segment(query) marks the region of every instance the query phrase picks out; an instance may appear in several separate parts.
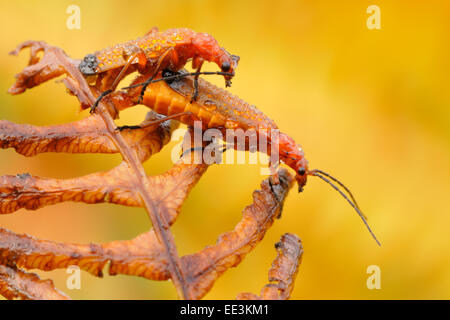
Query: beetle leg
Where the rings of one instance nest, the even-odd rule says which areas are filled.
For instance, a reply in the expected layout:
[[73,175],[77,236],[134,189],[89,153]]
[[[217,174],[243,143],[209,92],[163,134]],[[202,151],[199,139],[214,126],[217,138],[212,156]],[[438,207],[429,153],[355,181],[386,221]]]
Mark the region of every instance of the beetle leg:
[[98,105],[102,98],[113,92],[126,73],[127,69],[132,65],[135,59],[137,59],[138,70],[139,69],[143,70],[145,68],[147,61],[144,51],[140,48],[136,46],[132,46],[123,51],[123,58],[128,62],[123,66],[121,70],[112,83],[111,88],[101,93],[94,103],[90,110],[90,113],[93,113]]
[[94,113],[98,105],[102,98],[113,92],[112,88],[107,90],[102,92],[97,98],[93,105],[91,106],[90,111],[91,114]]
[[192,115],[192,113],[188,111],[187,112],[183,112],[164,117],[164,118],[147,122],[141,125],[137,125],[129,126],[128,125],[122,126],[117,127],[116,130],[123,131],[121,130],[130,129],[140,129],[155,125],[160,124],[168,120],[174,119],[183,116],[188,116]]
[[188,149],[182,151],[180,158],[182,158],[187,155],[195,151],[202,150],[202,153],[205,147],[192,147]]
[[274,185],[278,185],[280,183],[279,179],[279,175],[277,169],[279,164],[277,163],[269,163],[269,167],[271,174],[270,180]]
[[162,54],[158,60],[156,67],[150,78],[146,80],[146,81],[142,83],[142,87],[141,92],[138,99],[138,103],[141,103],[143,99],[143,96],[147,87],[158,73],[162,68],[162,65],[165,59],[165,58],[169,56],[169,54],[174,52],[174,47],[170,47],[164,54]]
[[[193,95],[190,102],[191,103],[196,101],[198,97],[199,91],[198,82],[199,74],[196,74],[194,78],[194,90]],[[196,69],[196,72],[201,72],[201,69],[204,62],[204,59],[199,57],[195,57],[192,63],[193,68]]]
[[109,99],[115,107],[116,111],[120,111],[133,106],[137,104],[136,103],[132,101],[132,100],[129,95],[124,92],[120,91],[115,91],[109,95],[107,99]]
[[[191,153],[196,151],[201,150],[203,151],[206,147],[202,146],[203,147],[192,147],[188,149],[183,150],[181,153],[180,158],[182,158],[187,155]],[[223,148],[220,150],[217,151],[222,154],[228,150],[228,149],[232,148],[231,146],[227,144],[223,144]]]
[[155,26],[151,28],[145,35],[146,36],[148,36],[154,33],[155,33],[159,32],[159,28]]
[[[278,198],[277,194],[274,189],[275,184],[276,185],[279,185],[280,183],[278,171],[276,170],[278,166],[278,163],[274,165],[270,164],[269,163],[270,172],[271,170],[271,175],[269,178],[269,185],[271,189],[273,195],[276,201],[281,204],[281,200]],[[280,213],[278,217],[277,215],[277,219],[281,218],[281,214],[282,210],[280,210]]]

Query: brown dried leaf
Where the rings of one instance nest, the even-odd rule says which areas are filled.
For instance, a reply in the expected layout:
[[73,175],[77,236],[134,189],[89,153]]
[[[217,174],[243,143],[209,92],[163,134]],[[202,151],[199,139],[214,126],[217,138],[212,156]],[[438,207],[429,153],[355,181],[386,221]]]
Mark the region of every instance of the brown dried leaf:
[[261,185],[261,190],[253,191],[253,204],[245,208],[243,212],[243,217],[233,231],[221,235],[215,245],[206,248],[200,252],[187,257],[183,260],[183,264],[188,272],[192,280],[192,284],[193,295],[198,299],[205,295],[210,289],[218,277],[229,268],[237,266],[245,256],[249,252],[261,241],[266,232],[281,213],[283,202],[293,184],[293,178],[286,169],[279,169],[280,185],[271,185],[270,178],[263,181]]
[[[29,210],[36,210],[43,207],[67,201],[82,202],[89,204],[106,202],[128,206],[142,207],[143,203],[130,177],[131,173],[129,166],[124,162],[118,166],[106,172],[95,173],[74,179],[62,179],[42,178],[24,174],[14,176],[8,175],[0,177],[0,214],[12,213],[22,208]],[[179,210],[189,191],[195,184],[207,169],[207,165],[186,165],[181,160],[164,174],[157,176],[149,176],[149,188],[153,193],[154,200],[158,203],[164,203],[168,219],[172,220]]]
[[167,267],[168,262],[164,252],[153,231],[145,233],[132,240],[124,241],[115,241],[101,245],[95,244],[69,244],[37,239],[27,235],[18,235],[5,229],[0,228],[0,264],[13,264],[28,269],[38,269],[46,271],[63,268],[75,265],[95,276],[102,277],[104,267],[108,261],[111,261],[109,274],[125,274],[139,276],[155,280],[167,280],[170,276]]
[[[148,232],[128,241],[116,241],[99,245],[64,244],[50,241],[40,240],[24,235],[17,235],[4,229],[0,229],[0,264],[12,263],[28,269],[35,268],[48,271],[58,268],[66,268],[70,265],[77,265],[82,269],[96,276],[102,276],[102,271],[106,263],[110,261],[110,274],[125,274],[139,276],[154,280],[167,280],[170,275],[168,271],[168,262],[165,254],[153,231]],[[189,282],[189,294],[191,298],[198,299],[205,295],[219,276],[229,268],[237,266],[247,253],[251,251],[264,236],[266,231],[281,212],[283,202],[294,180],[285,169],[279,171],[281,184],[270,187],[269,178],[262,182],[262,189],[254,192],[254,202],[244,210],[243,217],[234,230],[220,236],[216,244],[206,248],[198,253],[182,257],[183,270]],[[176,218],[172,217],[171,222]]]
[[20,154],[29,157],[45,152],[87,153],[112,153],[117,152],[114,146],[110,140],[104,133],[106,129],[102,120],[97,116],[92,116],[76,122],[61,125],[49,126],[37,126],[26,124],[17,124],[4,120],[0,120],[0,148],[13,148]]
[[303,248],[300,239],[294,234],[287,233],[282,236],[280,241],[275,246],[278,254],[269,271],[269,283],[261,291],[261,296],[258,296],[252,293],[242,293],[237,296],[237,300],[285,300],[289,298],[294,286],[294,282],[299,269],[303,252]]
[[[111,261],[110,274],[122,273],[140,275],[151,279],[164,280],[169,276],[167,272],[167,261],[153,230],[129,241],[118,241],[100,245],[91,244],[87,245],[65,244],[36,239],[29,236],[21,236],[0,228],[0,264],[13,263],[26,268],[35,268],[48,271],[58,268],[65,268],[71,265],[77,265],[82,269],[96,276],[101,276],[103,268],[107,261]],[[42,197],[31,197],[28,201],[22,203],[33,204],[44,198],[46,205],[60,201],[70,201],[99,202],[108,200],[118,204],[142,206],[142,202],[138,196],[137,192],[133,192],[132,182],[128,181],[129,169],[124,162],[122,164],[106,173],[96,173],[81,178],[65,180],[45,179],[48,183],[42,186]],[[205,172],[208,166],[204,164],[185,164],[186,155],[168,171],[162,175],[149,177],[150,184],[156,203],[164,203],[167,223],[172,224],[180,212],[181,207],[189,192]],[[138,274],[142,271],[135,269],[142,265],[142,261],[136,258],[141,256],[148,268],[144,274]],[[38,188],[30,182],[26,190],[35,190]],[[21,190],[21,196],[26,197],[27,193],[16,184],[16,188]],[[16,179],[36,179],[30,176]],[[16,205],[21,203],[16,197]],[[0,204],[7,203],[3,199]]]
[[[95,173],[82,177],[65,180],[35,177],[28,174],[21,174],[14,176],[0,176],[0,214],[10,213],[22,208],[33,210],[49,205],[67,201],[91,203],[107,202],[131,206],[142,206],[142,202],[130,176],[132,173],[127,163],[123,162],[115,168],[106,172]],[[113,153],[118,151],[107,137],[104,127],[98,126],[103,122],[97,117],[91,117],[74,123],[59,126],[41,127],[26,125],[17,125],[10,123],[0,131],[0,146],[3,140],[7,146],[14,146],[27,155],[50,151],[67,152],[98,152]],[[168,121],[168,123],[136,130],[128,130],[124,132],[125,138],[129,144],[139,155],[141,160],[144,161],[157,152],[170,140],[171,133],[178,125],[178,121]],[[153,178],[152,189],[161,179]],[[173,170],[164,176],[180,172],[180,170]],[[151,119],[159,118],[154,116],[146,118]]]
[[32,273],[28,273],[15,267],[11,266],[0,265],[0,295],[2,295],[8,299],[39,300],[69,300],[69,297],[55,288],[51,280],[41,280],[38,275]]
[[[100,115],[106,126],[109,136],[130,168],[136,189],[139,193],[154,228],[159,241],[163,246],[169,260],[169,268],[172,280],[181,299],[188,298],[186,284],[181,267],[181,262],[176,249],[174,238],[170,231],[166,218],[168,214],[167,209],[163,204],[155,204],[149,189],[149,183],[138,154],[130,148],[123,136],[117,131],[113,118],[117,115],[117,111],[109,99],[101,100],[95,112]],[[78,98],[82,106],[92,106],[96,100],[93,94],[92,90],[98,93],[98,89],[87,84],[86,80],[79,70],[76,62],[68,57],[61,49],[50,46],[42,42],[30,41],[19,46],[14,53],[18,52],[25,47],[31,47],[30,66],[17,76],[17,82],[11,89],[11,93],[20,93],[65,71],[69,77],[63,81],[71,92]],[[41,61],[37,61],[35,52],[44,50],[44,56]],[[39,66],[43,61],[47,63],[43,66]]]
[[[26,124],[17,124],[4,120],[0,120],[0,148],[13,148],[20,154],[27,156],[34,156],[38,154],[46,152],[73,153],[117,153],[119,152],[109,137],[109,133],[102,119],[97,114],[78,121],[61,125],[47,126],[37,126]],[[152,154],[159,152],[163,145],[167,144],[170,140],[171,134],[179,125],[178,121],[169,120],[158,126],[148,126],[143,128],[132,130],[124,130],[122,134],[126,142],[139,154],[139,158],[143,161],[147,160]],[[150,111],[147,115],[144,122],[160,119],[162,116]]]
[[[30,88],[34,87],[49,80],[63,75],[66,71],[58,59],[58,55],[65,55],[64,50],[50,46],[44,42],[40,41],[26,41],[18,46],[15,50],[14,50],[9,54],[16,55],[25,48],[30,48],[30,57],[29,64],[23,71],[16,75],[16,83],[7,91],[12,94],[19,94]],[[38,55],[41,52],[45,52],[41,60]],[[75,64],[80,64],[76,60],[70,60]]]

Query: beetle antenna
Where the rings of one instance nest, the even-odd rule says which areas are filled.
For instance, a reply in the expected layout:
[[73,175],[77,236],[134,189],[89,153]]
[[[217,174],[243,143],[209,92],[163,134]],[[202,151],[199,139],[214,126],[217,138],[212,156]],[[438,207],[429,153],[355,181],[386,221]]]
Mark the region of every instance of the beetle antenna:
[[[320,174],[318,174],[322,172],[319,170],[313,170],[311,171],[312,175],[319,177],[330,185],[337,191],[339,192],[344,199],[346,199],[355,210],[360,217],[363,221],[367,228],[370,233],[379,246],[381,246],[381,244],[380,243],[371,229],[364,216],[357,205],[350,200],[340,189],[329,180]],[[327,177],[339,183],[339,185],[343,185],[343,184],[339,182],[334,178],[327,174]],[[348,190],[345,186],[344,189]]]
[[[164,76],[160,78],[155,79],[149,82],[150,83],[148,84],[157,82],[164,81],[176,80],[184,77],[202,75],[217,75],[230,76],[234,76],[234,73],[224,72],[219,71],[211,72],[203,71],[205,72],[193,72],[179,73],[172,75]],[[145,82],[141,83],[135,84],[122,88],[122,90],[130,89],[135,88],[141,86],[145,84]]]
[[329,174],[323,171],[318,169],[314,169],[313,172],[316,172],[327,177],[331,179],[340,185],[350,196],[352,200],[355,205],[359,210],[366,220],[368,220],[368,217],[363,213],[358,204],[355,198],[350,190],[341,182],[340,181]]

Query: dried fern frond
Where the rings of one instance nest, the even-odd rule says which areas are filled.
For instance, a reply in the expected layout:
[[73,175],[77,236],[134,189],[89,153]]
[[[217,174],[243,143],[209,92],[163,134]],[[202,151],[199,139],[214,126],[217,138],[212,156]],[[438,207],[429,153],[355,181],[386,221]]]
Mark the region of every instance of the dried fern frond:
[[8,299],[37,300],[69,300],[69,297],[55,288],[51,280],[41,280],[38,275],[32,273],[28,273],[13,266],[0,265],[0,294]]
[[[121,153],[123,162],[111,170],[69,179],[56,179],[26,174],[0,176],[0,214],[10,214],[20,209],[35,210],[50,205],[67,201],[74,201],[89,204],[105,202],[121,205],[145,208],[152,222],[153,228],[131,240],[94,244],[61,243],[18,234],[0,227],[0,293],[7,298],[62,299],[67,297],[55,289],[52,283],[41,280],[36,276],[20,269],[37,269],[48,271],[75,265],[95,276],[102,277],[105,265],[109,264],[109,275],[126,274],[154,280],[172,280],[181,299],[200,299],[211,289],[214,283],[228,268],[237,266],[242,260],[262,239],[276,218],[280,216],[283,202],[294,181],[293,177],[284,169],[279,170],[280,183],[275,185],[268,179],[263,180],[260,190],[253,192],[253,203],[244,209],[242,218],[233,231],[220,235],[216,243],[196,253],[179,257],[170,227],[176,221],[186,197],[208,168],[208,164],[191,164],[188,160],[202,152],[196,149],[185,155],[166,172],[156,176],[148,176],[141,165],[166,145],[179,122],[171,120],[162,124],[131,130],[117,131],[113,120],[119,113],[110,99],[103,99],[98,108],[98,113],[76,122],[53,126],[20,125],[4,120],[0,121],[0,148],[13,148],[21,155],[30,157],[45,152],[86,153]],[[30,47],[30,63],[17,77],[16,83],[8,91],[15,95],[52,79],[65,75],[63,82],[69,91],[77,97],[83,109],[92,105],[100,88],[89,86],[77,68],[79,61],[71,59],[60,49],[41,42],[28,41],[20,45],[13,53],[17,54],[22,48]],[[289,299],[300,261],[302,250],[300,241],[295,235],[285,234],[277,247],[279,254],[268,274],[271,283],[264,288],[260,297],[249,294],[241,294],[238,298]],[[192,142],[187,134],[183,144],[185,150],[192,148]],[[144,122],[156,119],[162,116],[150,112]],[[38,52],[43,52],[42,59],[37,56]],[[118,93],[126,99],[126,94]]]

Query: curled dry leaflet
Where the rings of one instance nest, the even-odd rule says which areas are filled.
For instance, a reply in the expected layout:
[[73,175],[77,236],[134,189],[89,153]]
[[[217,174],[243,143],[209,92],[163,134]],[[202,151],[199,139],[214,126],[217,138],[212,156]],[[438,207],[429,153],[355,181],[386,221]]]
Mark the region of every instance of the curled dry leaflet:
[[[48,271],[73,265],[97,277],[102,277],[106,263],[109,275],[124,274],[162,281],[172,280],[180,299],[200,299],[211,289],[215,282],[228,268],[237,266],[242,260],[263,238],[266,232],[280,215],[284,200],[296,179],[284,169],[278,169],[279,183],[272,183],[270,178],[262,181],[260,189],[253,192],[253,203],[244,209],[242,218],[233,231],[220,235],[216,243],[190,255],[179,257],[170,228],[177,218],[183,203],[189,193],[210,166],[204,163],[194,164],[190,159],[202,151],[191,147],[193,142],[186,137],[183,143],[184,150],[188,150],[170,170],[158,176],[147,176],[141,164],[161,150],[170,140],[171,134],[180,124],[177,120],[158,121],[162,116],[153,112],[149,112],[141,127],[117,131],[113,119],[117,117],[121,109],[114,104],[114,98],[119,97],[123,100],[136,101],[129,93],[120,91],[101,100],[93,114],[79,121],[60,125],[38,127],[31,125],[16,124],[5,120],[0,121],[0,148],[13,148],[21,155],[29,157],[46,152],[87,153],[120,153],[124,161],[109,171],[95,173],[72,179],[56,179],[39,177],[28,173],[0,176],[0,214],[11,214],[20,209],[35,210],[49,205],[67,201],[75,201],[90,204],[105,202],[126,206],[143,207],[147,212],[153,225],[152,229],[130,240],[88,244],[64,243],[41,239],[0,228],[0,294],[9,299],[70,299],[67,295],[56,288],[51,280],[42,280],[36,275],[25,270],[34,269]],[[64,76],[62,81],[70,93],[77,97],[84,109],[94,104],[102,89],[96,85],[89,85],[78,67],[81,61],[71,59],[60,49],[41,42],[29,41],[22,44],[12,53],[17,54],[24,48],[30,48],[30,64],[17,75],[16,83],[8,90],[12,94],[17,94],[55,78]],[[269,284],[265,285],[260,294],[242,293],[237,295],[237,299],[288,299],[292,290],[303,252],[301,242],[297,236],[286,232],[275,246],[277,255],[269,272]],[[201,81],[199,91],[199,98],[205,81]]]

